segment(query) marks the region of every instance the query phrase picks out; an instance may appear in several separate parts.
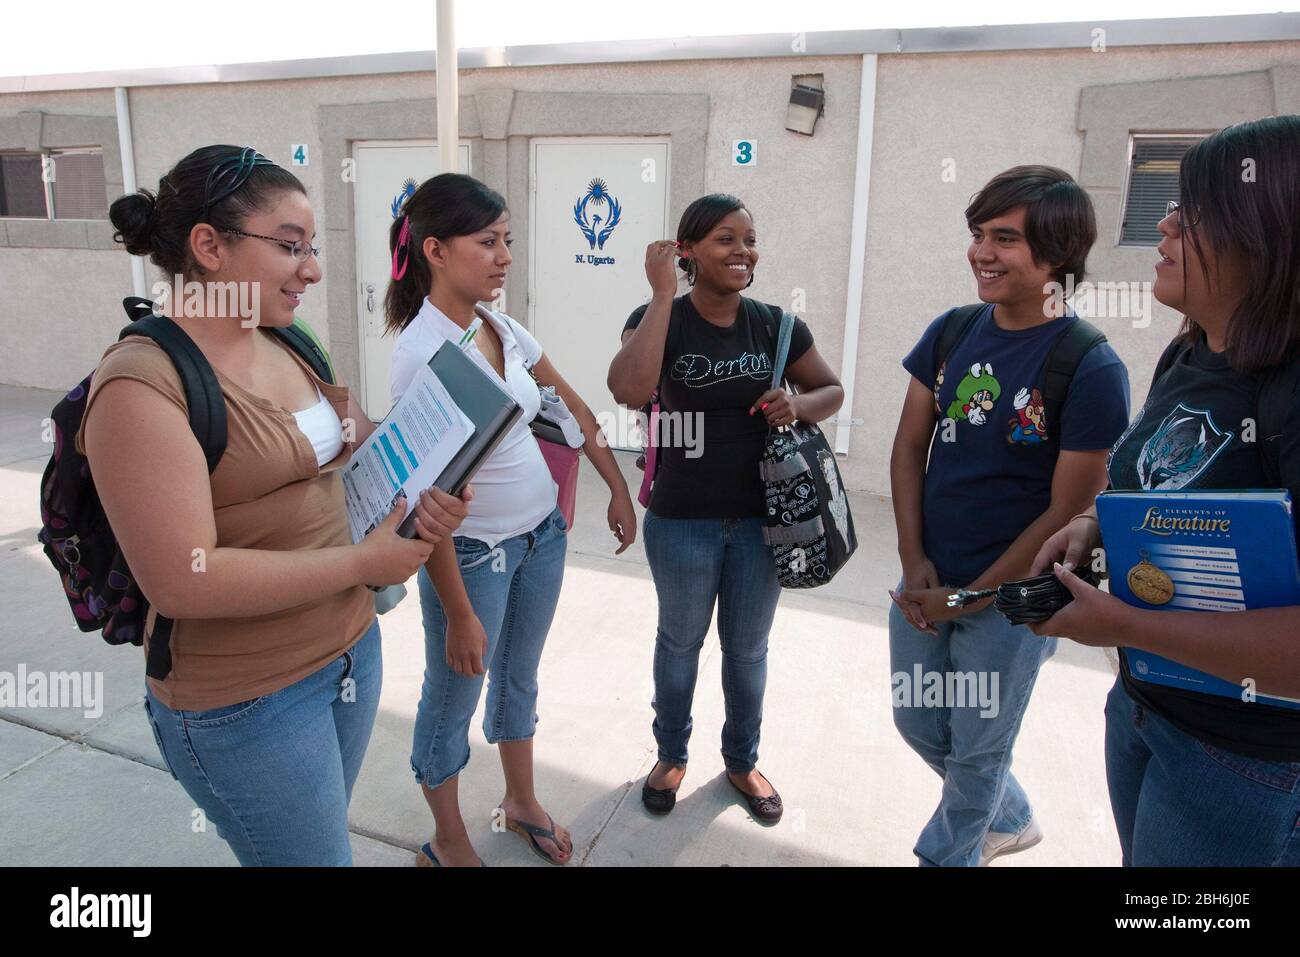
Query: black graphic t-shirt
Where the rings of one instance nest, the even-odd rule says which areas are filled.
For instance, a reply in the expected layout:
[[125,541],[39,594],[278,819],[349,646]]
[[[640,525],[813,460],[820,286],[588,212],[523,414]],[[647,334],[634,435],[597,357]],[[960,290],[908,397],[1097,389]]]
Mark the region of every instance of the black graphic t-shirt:
[[[675,298],[661,374],[659,463],[648,508],[659,516],[677,518],[730,518],[761,517],[765,514],[764,491],[757,471],[768,429],[764,416],[747,412],[755,400],[770,388],[776,344],[774,308],[759,304],[752,322],[742,300],[734,323],[722,329],[700,316],[688,294]],[[801,358],[814,343],[808,326],[796,317],[787,360],[787,369]],[[634,309],[623,330],[637,328],[649,304]]]
[[[1256,380],[1233,371],[1224,354],[1211,352],[1203,340],[1153,384],[1145,405],[1111,451],[1108,467],[1111,488],[1126,490],[1254,489],[1272,487],[1264,470],[1255,431]],[[1185,732],[1212,746],[1267,760],[1300,762],[1300,711],[1153,684],[1132,678],[1122,649],[1121,677],[1129,694]],[[1300,409],[1293,408],[1285,425],[1280,456],[1282,483],[1290,492],[1293,502],[1300,502]]]

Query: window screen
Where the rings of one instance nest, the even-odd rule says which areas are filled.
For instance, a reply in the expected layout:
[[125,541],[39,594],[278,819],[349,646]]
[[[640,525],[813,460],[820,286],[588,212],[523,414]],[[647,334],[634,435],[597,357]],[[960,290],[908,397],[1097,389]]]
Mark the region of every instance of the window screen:
[[103,155],[99,152],[70,152],[54,154],[55,179],[53,185],[54,219],[108,219],[108,209],[104,174]]

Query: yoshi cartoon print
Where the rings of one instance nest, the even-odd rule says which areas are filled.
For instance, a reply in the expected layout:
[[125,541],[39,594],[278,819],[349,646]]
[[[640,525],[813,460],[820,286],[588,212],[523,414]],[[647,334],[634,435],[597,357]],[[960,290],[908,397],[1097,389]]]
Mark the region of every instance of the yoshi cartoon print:
[[975,362],[957,385],[955,395],[947,410],[947,417],[956,420],[963,420],[974,426],[984,425],[1002,393],[1002,387],[995,377],[991,364]]

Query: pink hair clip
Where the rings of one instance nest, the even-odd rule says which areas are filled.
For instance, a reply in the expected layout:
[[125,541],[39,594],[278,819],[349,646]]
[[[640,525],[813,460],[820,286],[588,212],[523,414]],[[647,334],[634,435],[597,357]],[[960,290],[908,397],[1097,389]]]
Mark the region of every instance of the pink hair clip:
[[399,233],[397,244],[393,254],[391,275],[394,280],[401,280],[406,272],[409,261],[410,224],[409,215],[404,217],[401,229]]

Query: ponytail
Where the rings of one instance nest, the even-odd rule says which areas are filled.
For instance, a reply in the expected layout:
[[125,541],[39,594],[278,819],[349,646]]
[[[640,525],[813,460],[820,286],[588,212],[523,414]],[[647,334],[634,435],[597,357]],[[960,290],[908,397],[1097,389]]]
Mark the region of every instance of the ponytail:
[[472,177],[455,173],[446,173],[428,179],[405,201],[389,232],[389,246],[393,267],[384,302],[385,332],[395,334],[404,329],[418,312],[432,288],[432,272],[423,251],[424,241],[431,236],[441,241],[482,231],[495,222],[507,209],[502,195]]

